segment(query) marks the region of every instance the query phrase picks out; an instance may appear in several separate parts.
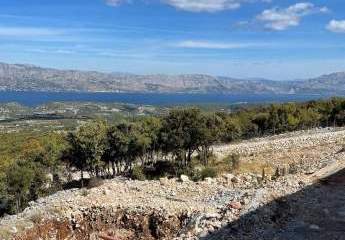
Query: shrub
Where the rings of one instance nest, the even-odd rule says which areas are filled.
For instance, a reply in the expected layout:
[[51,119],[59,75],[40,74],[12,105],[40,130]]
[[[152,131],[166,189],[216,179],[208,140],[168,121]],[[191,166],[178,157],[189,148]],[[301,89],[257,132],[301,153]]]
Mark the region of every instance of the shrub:
[[84,197],[88,196],[89,193],[87,189],[82,189],[81,191],[81,195]]
[[146,180],[146,176],[144,170],[144,168],[140,166],[135,166],[132,170],[130,176],[133,180],[138,180],[142,181]]
[[88,182],[87,180],[87,188],[89,189],[101,186],[103,184],[103,180],[99,178],[90,178]]
[[41,223],[44,218],[43,214],[41,212],[37,212],[35,213],[30,216],[30,219],[33,223],[37,224]]
[[209,178],[213,178],[217,177],[217,172],[215,168],[207,167],[200,171],[201,179],[204,180],[206,178],[211,177]]
[[177,170],[177,166],[173,162],[167,161],[157,161],[157,162],[153,164],[152,168],[149,168],[145,169],[145,176],[151,179],[157,179],[163,177],[172,177],[176,176]]
[[217,156],[212,152],[208,152],[207,156],[206,157],[206,161],[200,153],[193,158],[191,163],[193,166],[202,164],[202,165],[206,166],[207,165],[213,165],[215,164],[217,160]]
[[240,156],[236,154],[232,154],[228,156],[223,160],[228,166],[229,166],[232,171],[235,171],[239,169],[240,167],[241,162],[240,160]]
[[206,167],[201,169],[199,168],[194,168],[189,167],[182,169],[179,171],[181,176],[181,174],[189,176],[190,179],[194,181],[199,181],[203,180],[208,177],[213,178],[217,177],[217,172],[216,168],[212,167]]

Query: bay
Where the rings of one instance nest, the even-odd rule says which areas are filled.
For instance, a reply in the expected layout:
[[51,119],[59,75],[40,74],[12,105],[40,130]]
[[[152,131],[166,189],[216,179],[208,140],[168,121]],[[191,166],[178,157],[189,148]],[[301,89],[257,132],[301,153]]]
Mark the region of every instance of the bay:
[[115,102],[122,103],[149,105],[169,106],[178,105],[196,105],[213,104],[222,105],[241,104],[245,103],[250,104],[280,102],[297,102],[318,99],[328,97],[320,95],[294,94],[219,94],[215,93],[207,94],[183,94],[141,93],[119,93],[97,92],[93,93],[89,92],[30,92],[8,91],[2,91],[0,94],[0,103],[16,102],[26,106],[33,107],[52,102],[90,102],[111,103]]

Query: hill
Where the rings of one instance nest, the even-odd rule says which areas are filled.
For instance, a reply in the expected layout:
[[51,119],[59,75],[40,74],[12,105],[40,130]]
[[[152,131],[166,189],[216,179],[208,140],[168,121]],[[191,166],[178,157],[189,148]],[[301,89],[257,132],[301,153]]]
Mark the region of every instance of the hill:
[[240,94],[244,93],[255,94],[273,93],[278,94],[304,93],[313,94],[325,94],[344,93],[345,89],[345,73],[336,73],[322,76],[318,78],[301,81],[275,81],[263,79],[238,79],[227,77],[221,77],[199,74],[167,75],[160,74],[152,75],[139,75],[123,73],[106,73],[93,71],[61,70],[49,68],[43,68],[38,66],[22,64],[12,64],[0,63],[0,90],[27,91],[56,91],[103,92],[135,92],[148,93],[152,92],[161,93],[217,93]]

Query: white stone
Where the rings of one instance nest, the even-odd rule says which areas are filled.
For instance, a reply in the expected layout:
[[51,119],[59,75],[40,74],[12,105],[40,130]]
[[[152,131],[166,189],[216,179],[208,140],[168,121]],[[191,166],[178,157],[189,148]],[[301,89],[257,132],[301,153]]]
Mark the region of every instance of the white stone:
[[205,182],[209,184],[211,184],[215,182],[215,179],[208,177],[204,179]]
[[320,227],[317,225],[313,224],[309,226],[310,229],[315,230],[320,230]]
[[180,178],[181,181],[184,182],[188,182],[189,181],[189,177],[185,175],[181,175]]

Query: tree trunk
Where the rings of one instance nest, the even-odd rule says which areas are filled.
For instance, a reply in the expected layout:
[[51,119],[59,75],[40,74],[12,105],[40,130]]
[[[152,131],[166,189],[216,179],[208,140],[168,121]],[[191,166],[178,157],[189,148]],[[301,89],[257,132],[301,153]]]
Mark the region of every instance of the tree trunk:
[[111,162],[112,168],[112,176],[115,177],[117,172],[116,169],[115,162],[113,161]]
[[208,147],[206,146],[204,146],[203,155],[204,161],[204,165],[207,166],[209,164],[208,159],[208,152],[209,154]]
[[20,211],[20,196],[17,195],[16,198],[16,213],[18,214]]
[[82,169],[81,171],[81,188],[85,187],[84,186],[84,174]]
[[95,173],[97,178],[99,178],[100,174],[99,175],[100,171],[98,166],[96,166],[95,169]]

